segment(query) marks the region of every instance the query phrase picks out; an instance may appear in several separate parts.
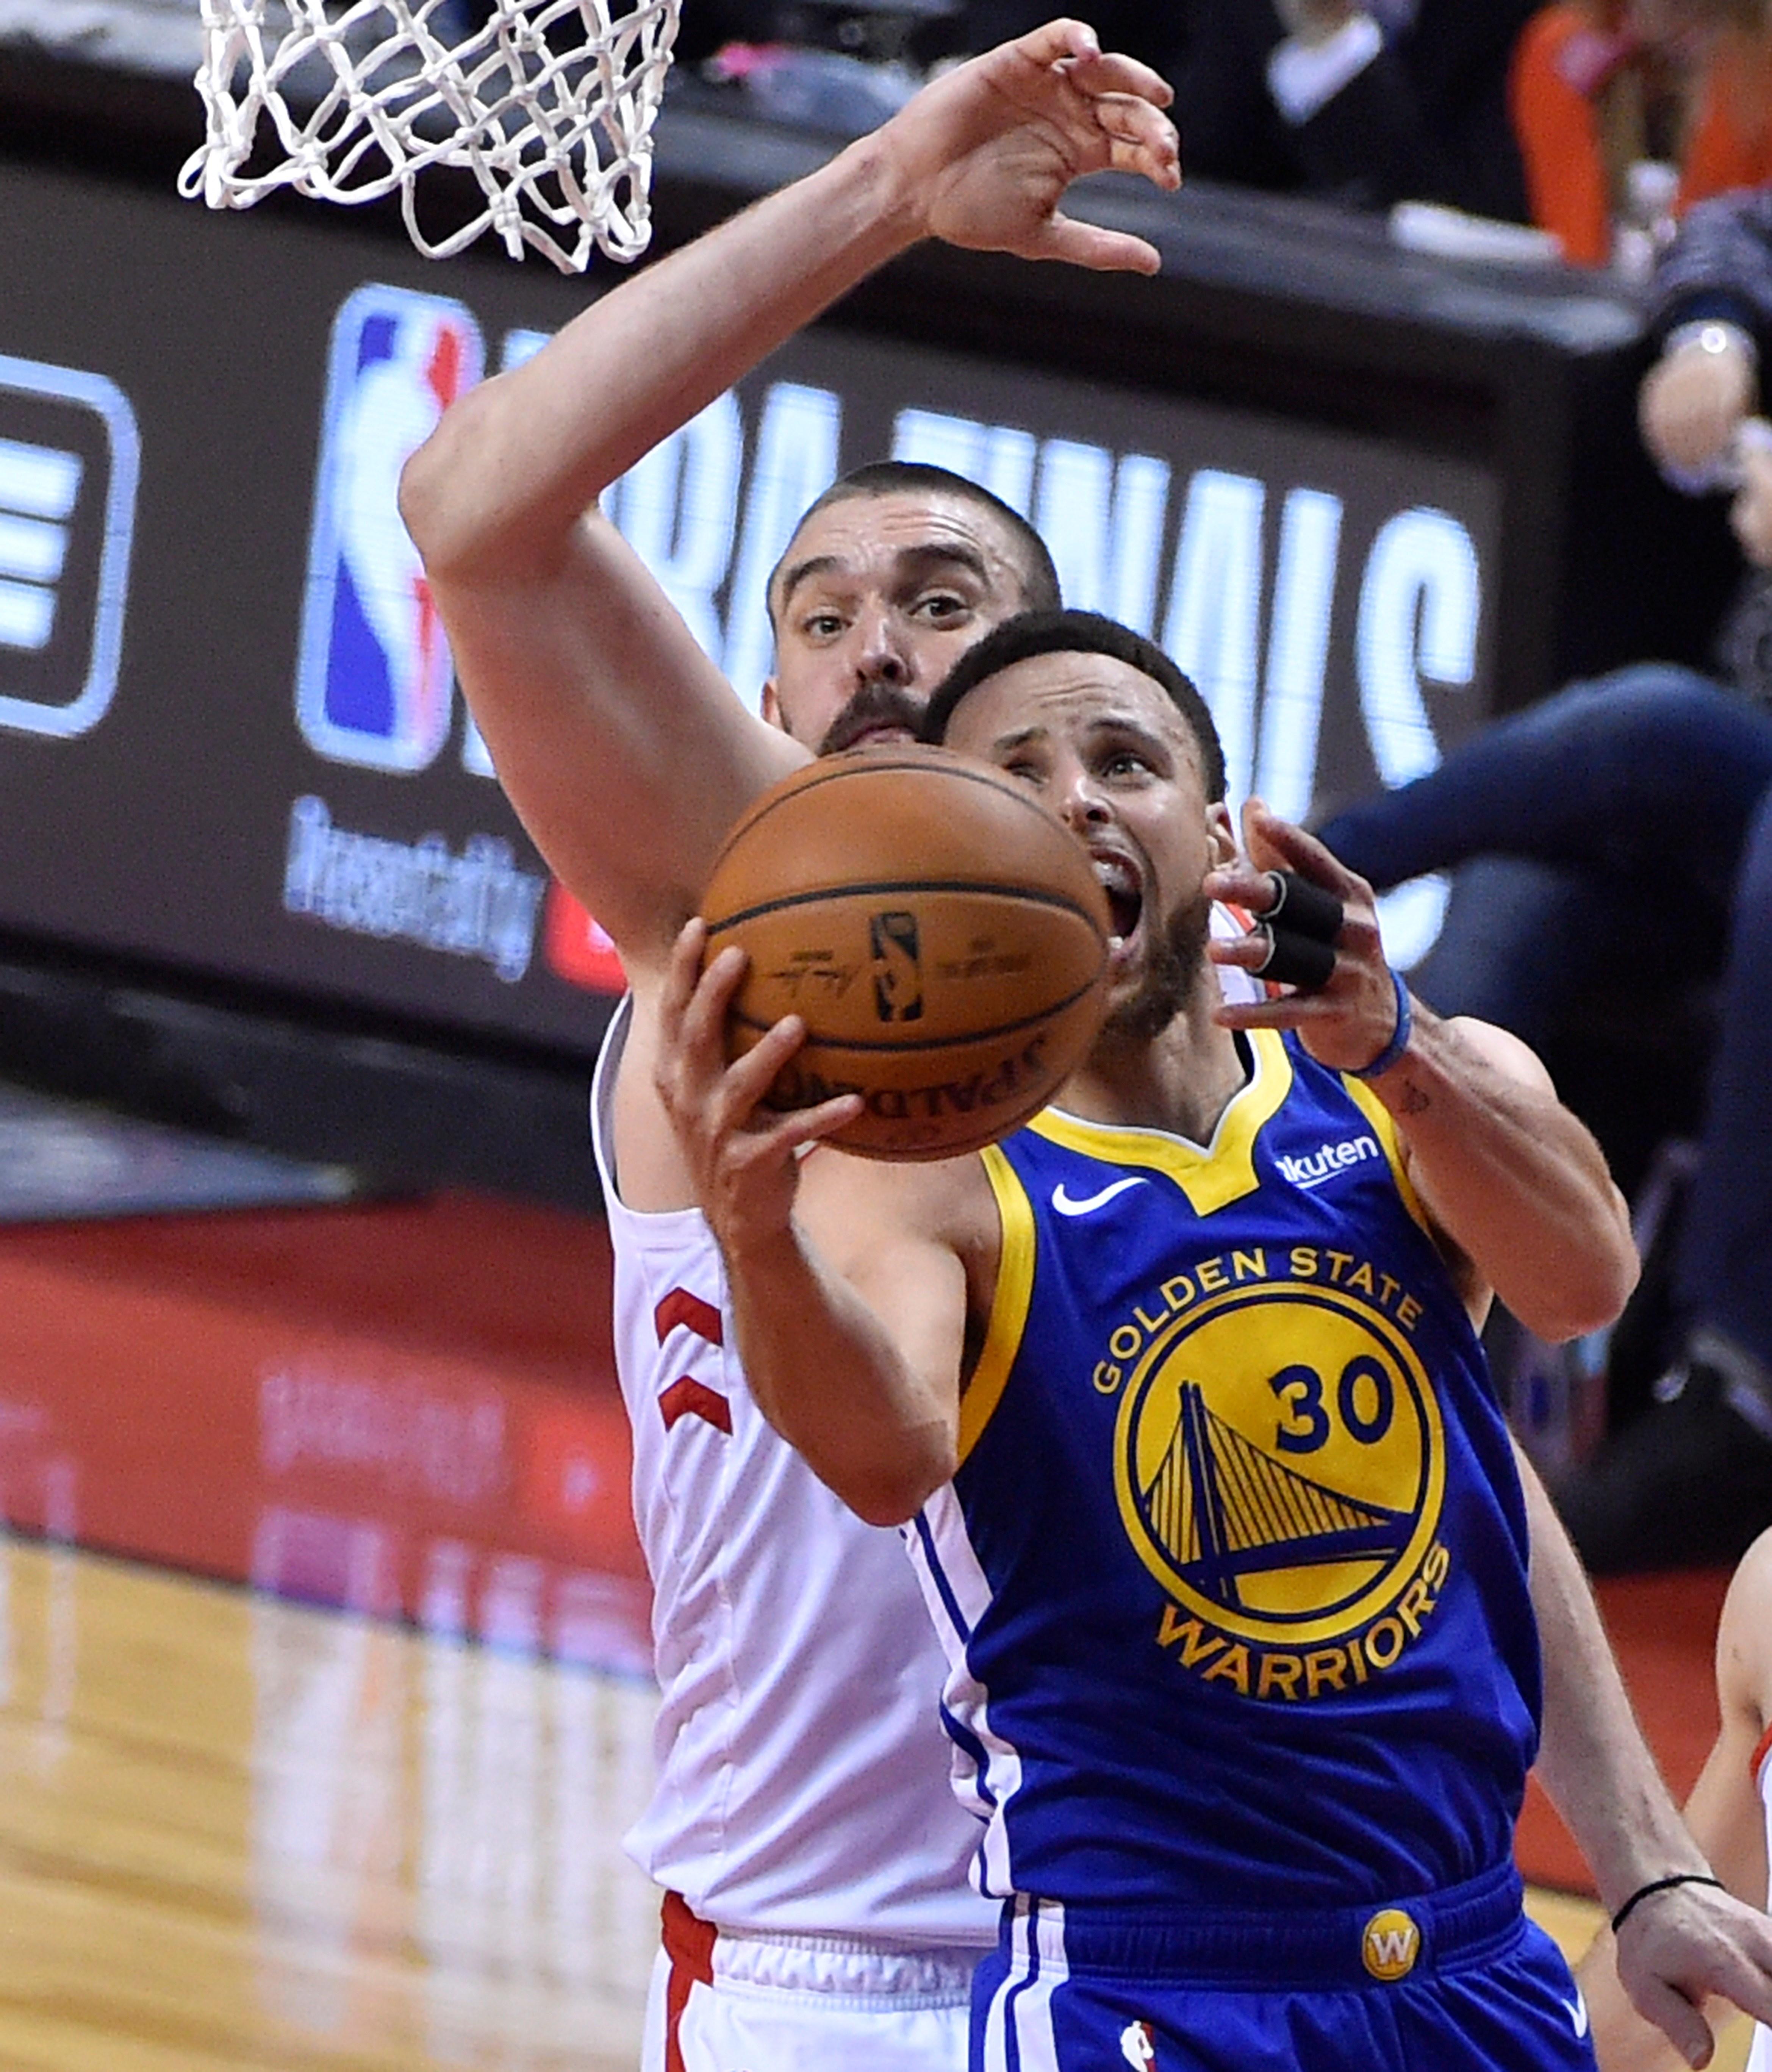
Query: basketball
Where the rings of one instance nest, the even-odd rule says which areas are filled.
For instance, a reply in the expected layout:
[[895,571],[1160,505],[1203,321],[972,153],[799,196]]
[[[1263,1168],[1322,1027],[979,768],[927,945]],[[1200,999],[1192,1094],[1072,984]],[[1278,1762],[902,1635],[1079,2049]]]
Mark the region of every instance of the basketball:
[[767,1097],[779,1109],[809,1106],[847,1091],[865,1097],[863,1115],[828,1141],[860,1155],[912,1161],[957,1155],[995,1141],[1034,1115],[1088,1051],[1104,1013],[1109,909],[1084,847],[1023,787],[986,766],[939,749],[891,746],[816,762],[763,794],[736,825],[717,860],[703,902],[708,960],[736,943],[750,960],[728,1022],[728,1055],[741,1056],[783,1015],[799,1013],[808,1035]]

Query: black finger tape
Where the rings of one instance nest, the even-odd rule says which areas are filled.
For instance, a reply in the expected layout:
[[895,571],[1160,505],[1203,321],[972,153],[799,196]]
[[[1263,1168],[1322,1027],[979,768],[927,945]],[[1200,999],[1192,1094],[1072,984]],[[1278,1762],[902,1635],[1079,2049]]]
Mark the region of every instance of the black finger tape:
[[1334,943],[1345,919],[1343,903],[1338,897],[1294,873],[1276,870],[1266,874],[1276,890],[1275,903],[1260,917],[1268,924],[1281,923],[1289,931],[1326,944]]
[[1268,936],[1270,947],[1266,960],[1254,968],[1256,975],[1267,980],[1290,985],[1302,990],[1315,990],[1326,984],[1335,967],[1335,952],[1330,944],[1289,929],[1272,929],[1264,924],[1254,932]]

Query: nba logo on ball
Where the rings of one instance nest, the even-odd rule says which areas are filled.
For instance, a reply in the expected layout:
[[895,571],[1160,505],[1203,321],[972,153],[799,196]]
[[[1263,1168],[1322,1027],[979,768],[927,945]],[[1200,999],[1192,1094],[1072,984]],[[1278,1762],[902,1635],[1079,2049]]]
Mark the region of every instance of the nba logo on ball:
[[372,283],[355,290],[342,306],[333,330],[305,601],[297,693],[298,719],[308,743],[328,760],[380,770],[410,771],[428,767],[447,739],[452,717],[454,667],[419,558],[398,513],[400,471],[454,400],[480,380],[483,353],[478,324],[459,302]]
[[876,1011],[882,1022],[905,1022],[919,1019],[923,1011],[918,919],[914,912],[890,911],[875,914],[870,923]]

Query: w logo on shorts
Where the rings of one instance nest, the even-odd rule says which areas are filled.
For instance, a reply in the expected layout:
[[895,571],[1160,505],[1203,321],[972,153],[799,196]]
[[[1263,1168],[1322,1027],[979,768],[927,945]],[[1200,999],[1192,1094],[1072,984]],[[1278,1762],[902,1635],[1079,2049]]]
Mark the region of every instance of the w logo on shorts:
[[1389,1984],[1406,1976],[1415,1965],[1420,1947],[1420,1930],[1412,1918],[1402,1909],[1382,1909],[1367,1922],[1362,1937],[1362,1955],[1367,1971],[1375,1979]]

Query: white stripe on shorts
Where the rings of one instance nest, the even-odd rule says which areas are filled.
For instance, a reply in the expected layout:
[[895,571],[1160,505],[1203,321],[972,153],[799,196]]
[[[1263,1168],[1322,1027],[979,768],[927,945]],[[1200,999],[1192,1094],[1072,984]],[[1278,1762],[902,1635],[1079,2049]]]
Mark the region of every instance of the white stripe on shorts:
[[1059,1903],[1018,1897],[1010,1927],[1010,1957],[1007,1977],[994,1994],[986,2015],[983,2046],[984,2072],[1009,2072],[1009,2035],[1013,2031],[1020,2072],[1058,2072],[1059,2062],[1050,2008],[1052,1995],[1069,1977],[1063,1933],[1063,1909]]

